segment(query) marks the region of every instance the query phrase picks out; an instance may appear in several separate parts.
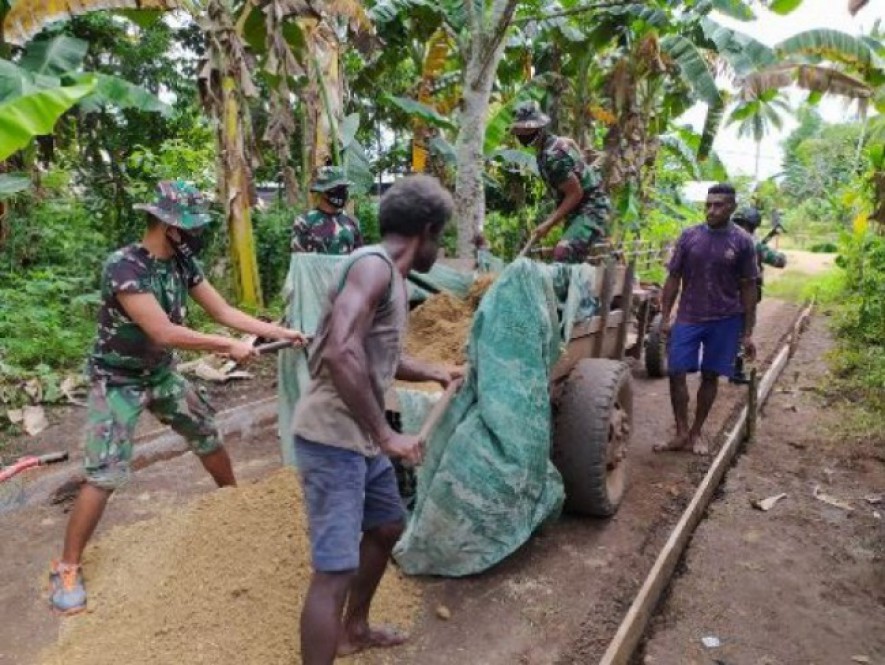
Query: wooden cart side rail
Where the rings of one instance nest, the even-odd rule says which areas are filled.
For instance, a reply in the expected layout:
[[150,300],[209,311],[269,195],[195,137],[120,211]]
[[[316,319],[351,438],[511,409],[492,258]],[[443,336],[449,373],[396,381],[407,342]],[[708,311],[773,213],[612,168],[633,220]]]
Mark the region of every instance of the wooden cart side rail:
[[[732,462],[744,437],[749,411],[748,407],[744,407],[716,457],[658,556],[601,660],[599,665],[627,665],[639,644],[646,629],[648,622],[673,574],[690,538],[711,501],[714,493]],[[793,352],[799,335],[810,317],[813,305],[809,304],[799,316],[792,327],[787,340],[764,375],[758,387],[756,405],[763,405],[770,392]]]

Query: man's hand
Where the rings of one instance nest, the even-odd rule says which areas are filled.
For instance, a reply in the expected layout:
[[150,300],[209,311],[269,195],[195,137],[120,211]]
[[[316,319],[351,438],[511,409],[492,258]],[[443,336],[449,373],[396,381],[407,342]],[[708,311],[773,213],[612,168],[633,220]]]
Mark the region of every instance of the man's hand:
[[662,318],[661,322],[660,331],[661,335],[665,337],[669,337],[671,333],[672,329],[672,321],[670,313],[662,313]]
[[239,364],[243,364],[259,356],[258,349],[250,343],[237,340],[231,339],[229,344],[229,348],[224,353]]
[[390,457],[399,458],[412,465],[419,465],[423,457],[423,442],[416,436],[391,432],[385,439],[379,442],[382,452]]
[[447,388],[454,381],[463,377],[466,369],[462,366],[452,365],[439,365],[434,367],[434,375],[432,380],[440,384],[443,388]]
[[537,226],[532,233],[532,238],[537,241],[547,236],[554,227],[555,227],[556,223],[549,220],[545,220],[545,222]]
[[745,357],[747,360],[752,361],[756,358],[756,347],[751,333],[745,333],[742,339],[742,345]]
[[298,347],[306,346],[310,340],[303,332],[297,330],[278,327],[277,335],[278,339],[287,339],[292,341],[293,346]]

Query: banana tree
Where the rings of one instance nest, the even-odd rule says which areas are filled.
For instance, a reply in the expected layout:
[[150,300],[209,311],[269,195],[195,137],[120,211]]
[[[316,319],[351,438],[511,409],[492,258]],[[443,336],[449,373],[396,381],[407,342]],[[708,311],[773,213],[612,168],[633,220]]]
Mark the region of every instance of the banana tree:
[[115,76],[83,71],[82,67],[88,46],[84,41],[65,35],[59,35],[54,38],[30,42],[15,62],[0,58],[0,102],[5,110],[0,123],[0,160],[4,160],[14,152],[28,144],[33,137],[51,133],[57,119],[75,104],[86,112],[98,110],[105,106],[168,113],[169,107],[145,89]]

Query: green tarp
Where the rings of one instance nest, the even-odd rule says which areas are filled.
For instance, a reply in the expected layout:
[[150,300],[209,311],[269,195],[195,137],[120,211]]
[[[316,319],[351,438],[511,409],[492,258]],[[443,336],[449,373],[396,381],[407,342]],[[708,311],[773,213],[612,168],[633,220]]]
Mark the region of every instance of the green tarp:
[[[405,533],[394,553],[406,573],[460,576],[481,572],[517,550],[543,521],[558,515],[563,499],[562,481],[549,459],[551,418],[548,389],[549,374],[574,323],[592,315],[597,305],[591,295],[594,270],[588,266],[544,265],[523,259],[506,266],[483,299],[474,319],[468,343],[470,370],[464,384],[428,444],[424,464],[418,469],[418,492],[414,510]],[[292,293],[286,316],[288,324],[311,333],[316,329],[327,289],[332,285],[341,257],[295,254],[292,259],[285,288]],[[305,352],[286,350],[279,355],[280,428],[283,459],[288,464],[295,464],[290,420],[296,401],[309,380]],[[404,431],[416,433],[438,395],[400,389],[396,390]],[[467,292],[472,276],[436,270],[424,278],[437,287],[447,281],[455,292]],[[413,288],[409,298],[422,299],[427,294]]]
[[551,416],[548,391],[549,372],[560,353],[561,340],[552,281],[541,266],[521,259],[504,270],[483,299],[474,318],[468,346],[469,375],[428,443],[425,460],[418,470],[417,502],[405,533],[393,553],[405,573],[461,576],[481,572],[518,549],[544,520],[558,515],[564,497],[561,478],[549,459]]

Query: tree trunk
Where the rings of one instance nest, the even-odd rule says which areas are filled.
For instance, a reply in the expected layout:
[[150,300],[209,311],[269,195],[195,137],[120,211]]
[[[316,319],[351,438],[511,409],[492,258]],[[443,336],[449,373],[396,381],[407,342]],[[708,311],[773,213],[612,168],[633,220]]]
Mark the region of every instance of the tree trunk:
[[477,231],[482,229],[485,210],[485,197],[483,180],[484,166],[483,151],[491,91],[504,50],[504,38],[513,18],[517,0],[494,0],[488,21],[482,12],[469,11],[469,43],[465,58],[463,94],[459,130],[455,145],[457,172],[455,186],[455,218],[457,222],[457,253],[459,258],[471,258],[473,251],[473,239]]
[[457,170],[455,189],[455,209],[454,214],[457,221],[457,253],[460,258],[469,258],[473,250],[472,240],[477,231],[482,228],[485,209],[485,196],[483,178],[484,166],[483,147],[491,84],[491,80],[480,90],[465,88],[460,121],[461,125],[456,142]]
[[754,178],[754,183],[758,185],[759,181],[760,164],[761,146],[761,140],[757,140],[755,150]]
[[221,80],[222,96],[222,116],[220,124],[220,139],[224,172],[223,185],[221,190],[227,221],[235,294],[238,302],[251,308],[260,308],[263,303],[258,273],[249,199],[250,176],[245,148],[239,97],[234,78],[226,74]]

